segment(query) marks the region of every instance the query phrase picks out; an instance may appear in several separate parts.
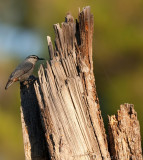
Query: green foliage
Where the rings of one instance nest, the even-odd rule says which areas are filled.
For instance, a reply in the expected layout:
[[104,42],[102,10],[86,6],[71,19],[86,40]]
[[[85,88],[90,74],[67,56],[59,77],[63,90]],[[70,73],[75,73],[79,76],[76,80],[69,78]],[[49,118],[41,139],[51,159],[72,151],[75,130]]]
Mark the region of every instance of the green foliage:
[[[2,159],[11,159],[11,157],[16,157],[13,159],[17,160],[22,159],[20,158],[24,159],[24,154],[22,154],[23,150],[22,137],[22,132],[20,128],[21,128],[20,117],[15,119],[14,114],[13,114],[0,110],[0,127],[1,125],[0,134],[0,151],[3,152],[1,156],[4,158]],[[14,107],[13,105],[12,107]],[[17,115],[16,116],[17,118]]]

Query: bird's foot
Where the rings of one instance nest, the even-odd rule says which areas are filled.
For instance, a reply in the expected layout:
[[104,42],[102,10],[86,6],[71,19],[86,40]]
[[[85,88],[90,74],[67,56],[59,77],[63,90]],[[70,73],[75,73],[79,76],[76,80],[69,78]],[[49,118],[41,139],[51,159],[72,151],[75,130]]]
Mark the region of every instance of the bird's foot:
[[28,79],[29,83],[34,83],[37,79],[35,76],[31,75]]
[[31,87],[37,79],[37,78],[32,75],[28,78],[29,79],[21,82],[20,83],[21,88],[25,87],[26,85],[27,89],[30,85]]

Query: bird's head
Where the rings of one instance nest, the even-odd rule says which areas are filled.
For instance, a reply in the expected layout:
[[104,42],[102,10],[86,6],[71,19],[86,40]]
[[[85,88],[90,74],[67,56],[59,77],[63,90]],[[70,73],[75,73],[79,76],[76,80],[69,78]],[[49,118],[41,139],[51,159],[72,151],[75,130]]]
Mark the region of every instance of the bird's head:
[[43,58],[39,58],[39,57],[35,55],[31,55],[27,57],[26,60],[31,61],[29,62],[34,63],[38,61],[39,60],[46,60]]

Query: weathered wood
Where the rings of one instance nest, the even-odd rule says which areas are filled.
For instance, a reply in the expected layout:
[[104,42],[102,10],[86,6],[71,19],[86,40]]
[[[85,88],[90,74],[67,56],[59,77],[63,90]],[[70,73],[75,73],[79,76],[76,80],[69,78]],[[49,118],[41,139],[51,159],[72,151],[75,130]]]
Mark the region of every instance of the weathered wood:
[[93,71],[92,48],[92,40],[94,24],[93,21],[93,16],[90,12],[90,7],[85,7],[79,14],[78,20],[75,22],[73,17],[68,13],[64,21],[61,25],[57,24],[54,25],[55,35],[55,47],[54,49],[50,36],[47,37],[50,60],[47,64],[46,68],[41,65],[38,74],[38,79],[34,82],[30,82],[26,85],[21,85],[21,116],[24,146],[26,160],[44,160],[48,159],[57,160],[108,160],[112,159],[121,160],[142,160],[141,140],[139,122],[138,122],[136,113],[133,108],[133,106],[128,104],[122,105],[120,111],[118,111],[118,115],[109,117],[109,139],[111,158],[109,153],[103,120],[101,114],[98,96],[96,90],[95,80]]
[[93,71],[92,48],[93,24],[93,16],[90,12],[90,7],[86,7],[79,15],[79,22],[75,23],[73,18],[69,13],[66,17],[66,20],[60,25],[58,24],[54,25],[55,33],[56,34],[55,43],[56,49],[54,51],[50,37],[47,37],[50,56],[50,63],[47,62],[47,68],[40,67],[40,69],[38,73],[39,77],[39,84],[37,81],[35,84],[35,89],[40,108],[47,141],[49,150],[50,151],[51,159],[61,160],[80,159],[80,160],[91,159],[99,160],[106,159],[110,159],[105,132],[103,121],[100,110],[98,98],[96,92],[95,81]]
[[140,127],[139,122],[137,118],[137,114],[134,109],[133,105],[129,104],[125,104],[120,106],[120,110],[118,110],[117,115],[118,116],[112,115],[114,116],[109,116],[109,138],[110,148],[112,159],[119,160],[142,160],[141,138],[140,133]]
[[48,158],[48,152],[45,139],[44,132],[42,128],[40,117],[39,107],[38,104],[34,89],[32,80],[29,84],[27,81],[27,85],[25,85],[21,84],[21,116],[22,128],[24,145],[25,157],[26,160],[47,160]]
[[94,129],[95,135],[97,138],[97,143],[98,141],[100,151],[103,158],[107,158],[110,157],[108,151],[108,147],[106,137],[103,120],[100,109],[98,95],[97,96],[95,81],[93,69],[92,49],[92,44],[93,30],[94,26],[93,25],[93,15],[91,15],[89,6],[88,8],[83,9],[83,10],[79,15],[79,27],[80,39],[80,43],[79,48],[81,53],[80,54],[80,60],[78,64],[80,67],[81,68],[82,80],[87,98],[87,99],[89,106],[88,108],[89,110],[91,121],[92,124]]

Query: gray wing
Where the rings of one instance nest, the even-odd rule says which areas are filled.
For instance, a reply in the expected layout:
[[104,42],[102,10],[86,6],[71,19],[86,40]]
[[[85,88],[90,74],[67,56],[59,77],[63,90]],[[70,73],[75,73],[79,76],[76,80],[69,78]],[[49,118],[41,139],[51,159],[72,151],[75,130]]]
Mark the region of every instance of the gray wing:
[[14,71],[14,73],[13,71],[9,78],[9,79],[13,80],[12,79],[18,78],[23,75],[29,71],[33,68],[33,64],[29,62],[24,62],[19,65],[17,67]]

